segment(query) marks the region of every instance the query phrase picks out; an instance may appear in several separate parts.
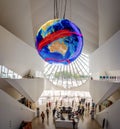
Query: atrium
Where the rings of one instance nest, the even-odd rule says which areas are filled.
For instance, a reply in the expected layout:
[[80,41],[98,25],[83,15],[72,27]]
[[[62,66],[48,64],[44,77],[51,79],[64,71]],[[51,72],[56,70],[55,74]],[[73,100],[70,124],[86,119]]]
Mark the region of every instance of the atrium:
[[[23,129],[54,129],[74,128],[72,124],[72,120],[77,118],[76,124],[75,128],[82,129],[119,129],[120,99],[120,46],[120,16],[119,18],[120,10],[120,0],[42,0],[22,0],[18,1],[14,0],[0,0],[0,129],[22,129],[21,124],[24,121],[28,122],[30,126]],[[68,19],[74,23],[80,30],[83,37],[83,48],[80,55],[72,62],[67,64],[63,64],[55,63],[51,64],[47,62],[40,57],[39,53],[36,49],[36,36],[42,25],[51,19]],[[41,115],[42,111],[45,113],[45,121],[42,123]],[[49,118],[47,119],[46,109],[49,109]],[[58,114],[54,116],[53,112],[54,108]],[[69,118],[69,113],[74,114],[73,116]],[[81,114],[83,107],[85,111]],[[92,110],[94,113],[92,117]]]

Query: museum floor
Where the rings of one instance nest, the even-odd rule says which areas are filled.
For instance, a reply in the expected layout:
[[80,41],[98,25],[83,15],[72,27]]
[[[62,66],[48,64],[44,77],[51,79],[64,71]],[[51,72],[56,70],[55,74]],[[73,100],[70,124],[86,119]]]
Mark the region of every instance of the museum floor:
[[[82,117],[80,116],[78,127],[78,129],[102,129],[95,120],[91,120],[90,115],[88,113],[84,113],[86,114]],[[51,112],[49,117],[48,121],[46,117],[44,123],[41,122],[41,118],[35,118],[32,122],[32,129],[56,129],[53,119],[52,114]],[[60,128],[58,129],[62,129],[64,128]],[[70,128],[72,129],[72,127]]]

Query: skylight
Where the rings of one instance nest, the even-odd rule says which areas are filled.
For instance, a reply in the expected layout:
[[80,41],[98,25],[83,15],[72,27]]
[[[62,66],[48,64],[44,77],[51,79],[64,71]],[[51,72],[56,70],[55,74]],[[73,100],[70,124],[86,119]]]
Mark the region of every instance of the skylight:
[[82,84],[86,82],[86,81],[89,77],[89,56],[86,54],[82,53],[81,56],[77,57],[79,58],[75,60],[75,61],[68,65],[58,64],[50,64],[46,63],[45,66],[44,74],[46,78],[50,80],[54,85],[58,86],[61,86],[65,88],[77,87],[82,85]]

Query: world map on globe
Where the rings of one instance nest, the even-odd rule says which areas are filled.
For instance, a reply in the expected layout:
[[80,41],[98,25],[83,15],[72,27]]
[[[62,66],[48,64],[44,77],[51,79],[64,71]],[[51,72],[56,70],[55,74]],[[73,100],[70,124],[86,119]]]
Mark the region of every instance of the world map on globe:
[[36,36],[36,41],[35,45],[37,50],[39,54],[43,59],[49,63],[57,63],[68,64],[74,61],[81,53],[83,46],[83,36],[79,28],[73,23],[70,20],[66,19],[54,19],[47,22],[43,25],[42,25],[38,31],[37,35]]

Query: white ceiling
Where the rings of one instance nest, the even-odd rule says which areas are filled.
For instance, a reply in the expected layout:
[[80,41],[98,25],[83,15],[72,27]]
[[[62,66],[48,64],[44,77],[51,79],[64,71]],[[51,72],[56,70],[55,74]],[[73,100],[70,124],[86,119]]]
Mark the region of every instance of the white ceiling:
[[[25,42],[31,46],[34,47],[35,41],[34,42],[35,36],[40,26],[50,19],[53,19],[54,13],[54,0],[22,0],[18,1],[12,0],[0,0],[0,24],[5,28],[11,32]],[[98,46],[98,0],[67,0],[66,17],[64,17],[73,21],[81,30],[83,34],[84,38],[84,47],[83,51],[89,53],[93,52]],[[57,1],[61,1],[64,3],[65,0],[59,0]],[[61,9],[64,9],[63,5]]]
[[[97,0],[90,0],[92,1],[86,0],[67,0],[66,14],[65,18],[72,20],[81,30],[83,34],[84,38],[84,51],[88,53],[90,53],[95,50],[98,46],[98,4]],[[41,25],[45,23],[47,21],[54,18],[54,0],[31,0],[31,10],[32,18],[33,32],[34,38],[36,34]],[[64,2],[64,0],[59,0],[62,1]],[[63,10],[65,8],[63,7],[62,7]],[[64,4],[62,5],[64,6]]]

